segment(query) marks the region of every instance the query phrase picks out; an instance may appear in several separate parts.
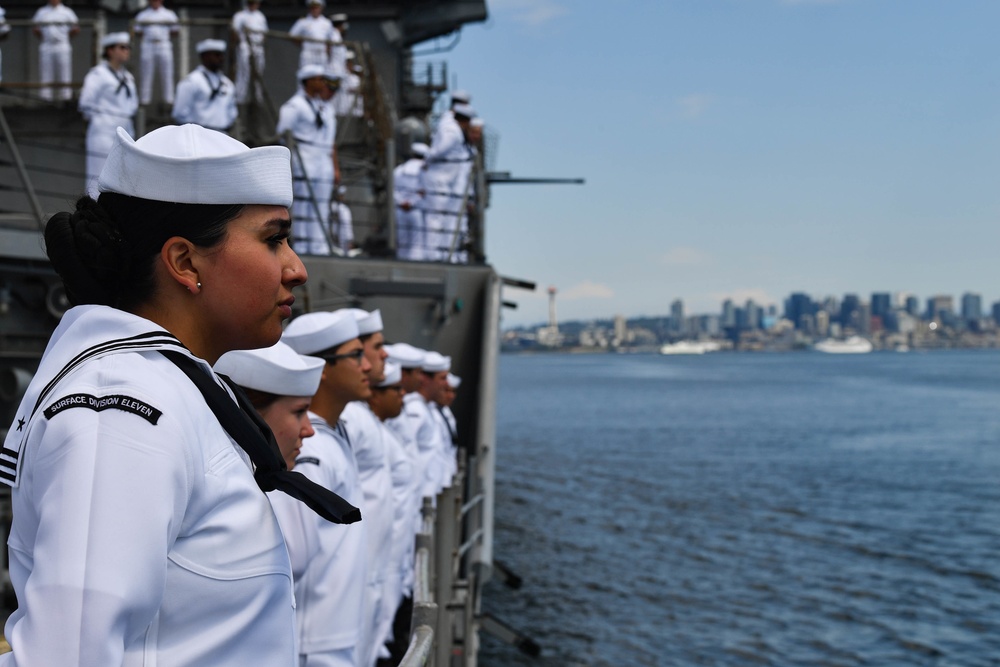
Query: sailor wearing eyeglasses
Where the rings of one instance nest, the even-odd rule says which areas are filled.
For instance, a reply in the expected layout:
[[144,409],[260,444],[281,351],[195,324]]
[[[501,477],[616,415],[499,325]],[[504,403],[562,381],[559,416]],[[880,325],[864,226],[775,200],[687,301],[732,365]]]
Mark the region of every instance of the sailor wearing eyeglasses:
[[[358,665],[373,666],[378,658],[378,650],[383,644],[382,638],[376,638],[376,628],[383,614],[382,605],[390,602],[381,598],[391,566],[394,509],[393,504],[393,485],[389,446],[385,440],[380,422],[366,400],[352,401],[347,405],[341,417],[346,426],[358,465],[359,477],[363,493],[361,510],[368,524],[368,589],[365,596],[362,623],[362,637],[359,646]],[[360,309],[350,309],[357,320],[366,358],[370,365],[368,376],[370,386],[375,387],[385,379],[385,362],[389,352],[385,351],[381,312],[377,309],[370,312]]]
[[[302,314],[288,325],[281,339],[298,353],[323,358],[326,362],[317,392],[311,401],[310,420],[316,435],[303,440],[302,449],[296,461],[295,469],[355,505],[362,502],[363,494],[354,451],[341,415],[350,401],[367,400],[371,395],[369,376],[372,366],[365,353],[356,316],[349,310]],[[297,627],[301,665],[308,667],[355,667],[363,630],[364,600],[368,575],[368,522],[363,511],[361,522],[347,526],[321,521],[293,506],[296,517],[279,517],[279,521],[296,520],[318,548],[295,585]]]
[[129,35],[125,31],[107,34],[101,41],[102,55],[104,62],[91,68],[84,80],[79,99],[78,108],[88,123],[86,138],[86,185],[88,194],[96,200],[98,195],[97,188],[97,179],[116,140],[116,129],[121,126],[130,136],[135,137],[133,118],[139,104],[134,77],[125,67],[131,53]]

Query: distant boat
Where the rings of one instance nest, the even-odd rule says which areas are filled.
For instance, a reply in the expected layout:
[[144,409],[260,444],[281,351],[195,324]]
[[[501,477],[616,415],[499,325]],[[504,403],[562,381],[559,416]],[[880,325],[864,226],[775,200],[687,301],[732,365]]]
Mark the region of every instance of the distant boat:
[[866,339],[859,336],[852,336],[844,340],[828,339],[814,343],[813,349],[817,351],[825,353],[848,354],[859,354],[872,352],[873,348],[872,343]]
[[683,340],[661,346],[660,353],[666,355],[682,355],[703,354],[707,352],[719,351],[720,347],[719,343],[712,341],[689,341]]

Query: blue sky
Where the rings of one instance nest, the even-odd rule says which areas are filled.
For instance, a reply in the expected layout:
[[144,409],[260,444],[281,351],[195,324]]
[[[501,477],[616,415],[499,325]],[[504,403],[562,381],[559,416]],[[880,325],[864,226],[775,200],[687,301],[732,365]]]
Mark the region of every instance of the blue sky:
[[780,304],[791,291],[803,290],[816,296],[905,291],[916,295],[982,293],[986,305],[1000,299],[997,277],[1000,251],[1000,4],[994,0],[559,0],[491,0],[489,22],[465,27],[458,47],[434,60],[447,59],[454,84],[473,93],[473,105],[500,137],[496,168],[521,176],[584,177],[585,186],[501,185],[493,188],[487,228],[487,258],[502,274],[538,282],[538,292],[507,291],[520,308],[504,313],[506,325],[540,322],[546,318],[546,286],[557,287],[559,319],[666,314],[673,299],[682,297],[689,312],[716,312],[723,298]]

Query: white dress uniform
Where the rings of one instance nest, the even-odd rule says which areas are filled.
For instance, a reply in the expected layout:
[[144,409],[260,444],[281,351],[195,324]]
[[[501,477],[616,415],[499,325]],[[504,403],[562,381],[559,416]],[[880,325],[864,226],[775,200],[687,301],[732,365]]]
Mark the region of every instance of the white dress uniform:
[[172,104],[174,100],[174,62],[172,42],[171,38],[179,32],[179,20],[177,14],[169,9],[162,6],[156,8],[146,7],[135,16],[135,34],[142,37],[141,42],[140,74],[141,88],[140,98],[143,105],[148,104],[152,101],[153,82],[157,71],[160,79],[162,99],[165,103]]
[[336,119],[329,103],[308,96],[301,89],[281,106],[276,132],[281,135],[290,130],[298,146],[298,157],[293,150],[292,157],[295,201],[292,208],[293,230],[293,247],[296,253],[329,255],[331,251],[326,233],[335,173],[332,155],[336,133]]
[[435,403],[431,403],[429,407],[441,434],[440,442],[442,447],[437,453],[441,459],[442,481],[443,487],[448,487],[457,471],[457,446],[455,441],[456,433],[453,414],[452,421],[449,421],[450,410]]
[[[33,23],[41,32],[41,42],[39,46],[39,60],[40,82],[44,84],[58,83],[69,84],[72,79],[72,50],[70,42],[70,33],[78,24],[78,18],[73,10],[60,3],[54,6],[47,4],[37,10],[33,18]],[[55,99],[68,101],[72,96],[71,88],[67,85],[60,87]],[[53,87],[47,86],[41,89],[40,97],[45,100],[54,100]]]
[[431,403],[418,393],[413,393],[416,398],[407,407],[406,413],[412,412],[418,415],[415,431],[415,440],[417,447],[416,474],[420,482],[421,496],[435,498],[443,487],[442,482],[444,476],[443,459],[440,453],[445,446],[440,428],[431,411],[436,410]]
[[[393,171],[394,200],[396,207],[397,245],[397,258],[419,261],[426,259],[425,253],[426,245],[426,234],[423,211],[425,186],[424,181],[425,173],[423,159],[414,157],[397,166]],[[409,204],[409,211],[399,207],[404,204]]]
[[404,581],[412,582],[415,552],[415,535],[414,526],[419,523],[421,502],[418,493],[413,460],[394,431],[381,421],[379,425],[388,448],[391,471],[393,502],[393,519],[390,567],[383,591],[383,601],[376,630],[376,638],[380,645],[392,639],[393,620],[401,600],[408,591],[404,591]]
[[339,38],[339,33],[335,30],[331,21],[326,17],[321,15],[317,17],[308,15],[297,20],[290,29],[289,34],[293,37],[299,37],[307,39],[302,44],[301,49],[299,67],[303,67],[307,65],[318,65],[326,68],[329,62],[327,42],[331,42]]
[[210,129],[225,131],[235,123],[237,115],[234,83],[220,72],[212,72],[202,65],[200,65],[177,84],[177,93],[172,112],[173,119],[179,124],[194,123]]
[[330,48],[330,54],[328,66],[333,72],[345,79],[348,75],[346,64],[347,60],[347,48],[343,38],[343,34],[333,25],[333,34],[331,40],[333,43]]
[[[20,606],[9,618],[4,633],[14,652],[0,656],[0,665],[212,665],[218,667],[296,664],[293,598],[290,564],[277,519],[254,479],[249,457],[228,435],[189,378],[157,349],[190,354],[174,337],[148,320],[103,305],[70,308],[56,329],[6,438],[0,462],[0,477],[11,486],[14,518],[8,542],[11,580]],[[211,375],[209,364],[195,359]]]
[[384,440],[380,422],[366,402],[357,401],[347,404],[340,418],[345,425],[357,463],[359,479],[363,495],[361,509],[367,527],[368,543],[368,589],[365,594],[361,636],[359,643],[359,666],[373,667],[377,657],[376,650],[383,642],[376,635],[376,628],[381,615],[382,596],[391,565],[393,521],[394,516],[392,474],[388,445]]
[[[2,8],[0,8],[0,38],[10,33],[12,27],[6,22],[5,15],[5,10]],[[0,53],[0,82],[2,82],[2,53]]]
[[[237,52],[236,69],[236,98],[238,103],[242,104],[248,102],[251,78],[251,58],[253,58],[254,68],[259,76],[263,75],[265,64],[265,34],[269,29],[266,17],[259,9],[253,10],[246,8],[234,14],[232,21],[231,28],[238,35],[239,41]],[[262,95],[258,89],[258,99]]]
[[333,98],[335,108],[337,116],[347,116],[362,117],[364,113],[363,99],[361,89],[361,78],[355,72],[345,72],[342,76],[342,84]]
[[[426,167],[425,178],[427,190],[424,216],[427,232],[427,261],[445,261],[453,244],[458,248],[465,242],[467,219],[462,208],[473,161],[472,149],[466,142],[461,128],[451,114],[444,114],[441,119],[425,158]],[[457,229],[459,234],[457,244],[454,237]]]
[[330,209],[330,224],[332,229],[336,234],[339,244],[339,248],[346,254],[350,250],[355,238],[353,228],[353,215],[350,208],[343,202],[331,200]]
[[[292,526],[304,532],[303,543],[313,542],[318,547],[295,584],[296,606],[295,612],[301,667],[355,667],[367,574],[367,517],[357,524],[339,525],[321,519],[302,503],[283,503],[278,511],[281,527]],[[332,427],[317,415],[310,413],[310,420],[316,433],[304,441],[294,469],[337,494],[355,506],[359,506],[363,495],[352,450],[342,423]],[[301,558],[292,555],[292,562],[301,562]],[[290,550],[297,548],[294,540],[289,545]],[[253,661],[247,664],[268,664],[262,661]]]
[[123,127],[134,139],[135,133],[132,119],[138,108],[139,101],[134,78],[124,65],[119,72],[105,62],[92,68],[85,77],[77,106],[88,123],[86,139],[86,175],[87,191],[95,200],[98,196],[97,179],[115,140],[117,127]]

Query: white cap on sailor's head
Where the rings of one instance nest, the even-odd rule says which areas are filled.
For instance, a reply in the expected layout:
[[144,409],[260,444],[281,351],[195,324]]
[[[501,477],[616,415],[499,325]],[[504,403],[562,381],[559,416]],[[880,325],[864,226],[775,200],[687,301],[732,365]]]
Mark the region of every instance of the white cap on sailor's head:
[[123,45],[129,45],[130,41],[129,33],[125,32],[115,32],[105,35],[100,42],[100,47],[103,49],[110,46]]
[[389,355],[387,360],[397,364],[404,368],[418,368],[422,365],[426,352],[421,349],[405,343],[397,343],[389,345],[385,345],[384,349]]
[[329,82],[335,82],[340,83],[343,77],[341,73],[336,70],[332,68],[325,68],[323,74],[324,78]]
[[347,14],[342,13],[331,14],[330,19],[333,24],[345,23],[349,20]]
[[380,382],[375,386],[382,387],[389,387],[400,383],[402,379],[402,367],[398,364],[394,363],[390,361],[386,361],[384,371],[384,380]]
[[380,310],[376,309],[370,312],[359,308],[343,309],[350,311],[355,318],[358,325],[359,335],[362,336],[383,331],[383,325]]
[[302,397],[314,395],[318,388],[325,363],[323,359],[300,355],[285,343],[279,342],[269,348],[231,351],[220,357],[215,366],[216,372],[225,374],[242,387],[278,395]]
[[286,327],[281,339],[298,353],[310,355],[329,350],[358,337],[359,333],[356,319],[346,308],[335,312],[316,312],[303,314],[291,321]]
[[410,148],[411,154],[420,157],[424,157],[429,150],[428,144],[421,142],[413,142]]
[[308,79],[320,77],[325,77],[326,70],[322,65],[314,64],[308,64],[297,69],[296,78],[300,83]]
[[197,43],[196,48],[196,53],[201,54],[207,52],[217,52],[224,53],[226,50],[226,42],[218,39],[206,39]]
[[471,95],[468,91],[462,90],[456,90],[451,93],[451,103],[454,107],[455,104],[467,104],[471,103]]
[[462,381],[460,377],[453,374],[449,372],[447,379],[448,385],[453,389],[457,389],[460,385]]
[[289,150],[281,146],[265,146],[251,149],[226,134],[194,124],[163,126],[135,140],[122,128],[117,128],[116,138],[98,180],[98,190],[159,201],[195,204],[253,204],[289,207],[293,198]]
[[305,4],[308,7],[315,5],[324,6],[326,5],[325,0],[306,0]]
[[435,373],[445,371],[449,371],[451,366],[451,358],[448,356],[444,356],[434,351],[430,351],[425,354],[421,367],[422,370],[429,373]]
[[473,107],[468,104],[455,104],[452,110],[455,117],[462,117],[466,119],[471,119],[475,117],[476,113]]

